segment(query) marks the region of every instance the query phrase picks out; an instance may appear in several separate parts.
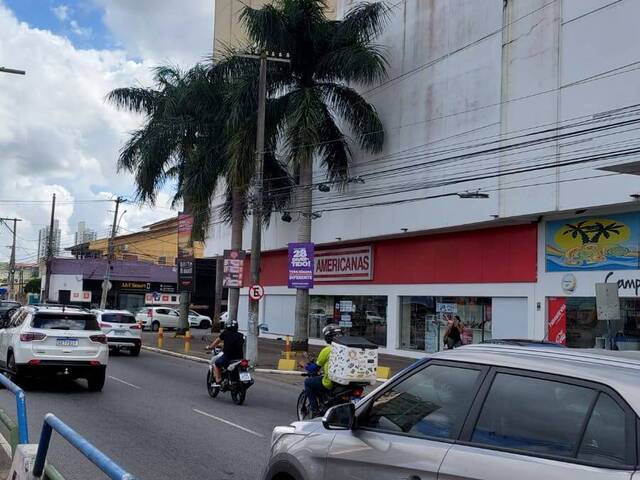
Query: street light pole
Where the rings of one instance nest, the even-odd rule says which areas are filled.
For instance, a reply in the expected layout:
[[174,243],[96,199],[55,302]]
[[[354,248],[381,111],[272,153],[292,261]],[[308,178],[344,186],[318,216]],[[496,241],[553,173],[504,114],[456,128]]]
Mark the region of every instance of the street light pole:
[[52,197],[52,203],[50,223],[49,232],[47,240],[46,253],[46,270],[44,292],[44,299],[41,299],[41,303],[48,303],[49,299],[50,282],[53,251],[54,222],[55,212],[56,194],[54,193]]
[[[12,234],[12,241],[9,271],[10,298],[14,299],[16,298],[15,286],[16,256],[16,240],[17,222],[23,220],[16,218],[0,218],[0,221],[5,224]],[[11,220],[13,223],[13,229],[6,223]]]
[[104,278],[102,284],[102,291],[100,305],[100,309],[103,311],[106,307],[108,292],[110,288],[110,283],[111,265],[113,258],[114,249],[113,242],[116,234],[118,223],[118,212],[120,203],[125,202],[119,195],[115,201],[115,209],[111,235],[108,241],[107,256],[107,266]]
[[[266,106],[267,70],[267,62],[272,61],[284,63],[290,63],[289,58],[277,57],[269,57],[266,51],[262,50],[259,55],[251,54],[240,57],[260,59],[257,122],[256,147],[256,163],[253,181],[252,235],[250,261],[251,281],[253,285],[260,285],[260,271],[262,220],[264,155]],[[259,300],[253,300],[249,296],[246,358],[253,365],[257,365],[258,359],[259,313]]]

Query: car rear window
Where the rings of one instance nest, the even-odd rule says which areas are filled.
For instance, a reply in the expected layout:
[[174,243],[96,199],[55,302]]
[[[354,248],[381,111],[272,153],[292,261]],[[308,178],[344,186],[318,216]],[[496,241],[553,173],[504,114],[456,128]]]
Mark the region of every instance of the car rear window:
[[129,314],[113,313],[109,313],[107,314],[102,314],[101,318],[103,322],[107,322],[125,324],[135,324],[136,320],[134,316]]
[[100,330],[98,322],[95,316],[90,314],[43,313],[35,314],[32,324],[32,328],[43,329],[68,330]]

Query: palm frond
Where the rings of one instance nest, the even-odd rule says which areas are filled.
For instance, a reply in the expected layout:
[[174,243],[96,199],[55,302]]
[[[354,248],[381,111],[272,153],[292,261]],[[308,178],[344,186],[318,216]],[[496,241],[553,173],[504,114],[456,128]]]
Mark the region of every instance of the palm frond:
[[367,2],[360,3],[349,11],[338,25],[336,31],[336,36],[335,41],[340,44],[347,43],[351,43],[355,40],[362,42],[367,43],[380,36],[391,17],[391,9],[385,1],[367,3]]
[[326,82],[338,81],[348,83],[357,83],[368,85],[378,83],[386,78],[388,63],[381,47],[373,45],[366,45],[358,43],[334,49],[330,49],[317,63],[314,77],[317,81]]
[[327,103],[336,114],[341,118],[347,121],[351,129],[358,139],[361,148],[374,153],[381,151],[384,141],[384,131],[382,123],[374,107],[363,98],[358,92],[351,88],[341,85],[328,83],[318,84],[319,91],[321,91]]
[[278,5],[266,5],[259,9],[254,9],[245,5],[240,15],[240,20],[246,30],[249,40],[259,48],[263,48],[271,51],[286,52],[291,42],[291,38],[287,28],[286,19]]
[[105,100],[118,108],[149,115],[153,114],[159,98],[160,94],[157,90],[137,87],[129,87],[115,89],[111,91],[106,95]]

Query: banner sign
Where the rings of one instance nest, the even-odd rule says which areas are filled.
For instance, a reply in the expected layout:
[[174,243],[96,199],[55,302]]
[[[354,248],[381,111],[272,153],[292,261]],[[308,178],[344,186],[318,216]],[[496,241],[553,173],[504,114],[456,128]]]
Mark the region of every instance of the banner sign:
[[193,291],[194,266],[193,257],[193,245],[191,240],[191,236],[193,223],[193,216],[188,214],[181,213],[178,217],[178,246],[177,251],[178,273],[178,286],[180,291]]
[[179,259],[178,262],[178,284],[180,291],[193,291],[193,282],[194,264],[193,259]]
[[559,297],[552,297],[548,299],[547,309],[548,307],[548,341],[566,346],[566,338],[567,334],[566,323],[566,299]]
[[224,250],[223,271],[223,287],[232,288],[239,288],[243,287],[244,261],[246,257],[246,252],[242,250]]
[[288,243],[288,288],[305,289],[312,289],[314,284],[314,243]]
[[71,295],[71,301],[74,302],[85,302],[90,303],[92,299],[92,292],[90,291],[84,291],[80,292],[72,292]]
[[316,281],[320,282],[352,280],[371,280],[373,269],[373,254],[371,245],[363,247],[358,247],[344,248],[332,250],[323,250],[315,253],[315,261],[314,276]]
[[145,294],[145,305],[175,305],[179,304],[179,295],[175,294],[169,294],[158,292],[154,292]]

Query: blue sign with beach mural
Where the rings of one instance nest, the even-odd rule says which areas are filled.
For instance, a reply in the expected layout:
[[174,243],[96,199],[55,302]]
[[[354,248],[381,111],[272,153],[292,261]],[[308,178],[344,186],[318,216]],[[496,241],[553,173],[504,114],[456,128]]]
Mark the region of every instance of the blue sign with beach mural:
[[640,268],[639,260],[640,240],[640,212],[576,218],[568,220],[546,222],[546,271],[551,272],[589,270],[634,270]]

